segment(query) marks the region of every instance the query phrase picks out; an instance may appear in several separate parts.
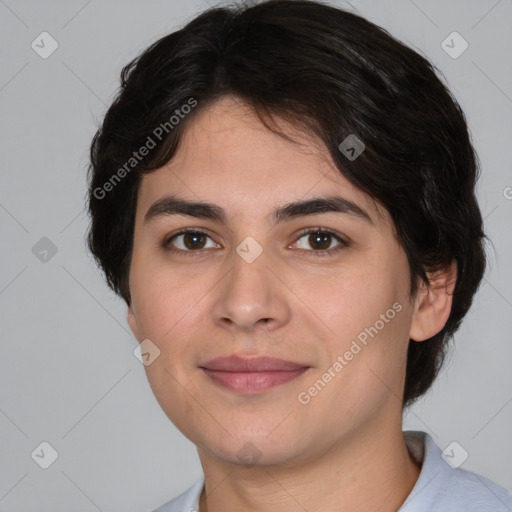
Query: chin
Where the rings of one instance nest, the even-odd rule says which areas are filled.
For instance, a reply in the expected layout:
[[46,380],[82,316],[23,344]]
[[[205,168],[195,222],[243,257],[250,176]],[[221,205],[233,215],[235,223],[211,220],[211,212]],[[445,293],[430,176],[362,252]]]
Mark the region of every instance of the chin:
[[208,447],[208,451],[217,458],[223,460],[228,463],[244,466],[248,468],[258,466],[258,467],[283,465],[299,456],[297,449],[300,445],[300,440],[295,438],[291,435],[283,430],[280,436],[272,434],[268,437],[268,432],[272,431],[272,427],[263,434],[244,433],[238,429],[237,435],[229,436],[229,434],[216,442],[209,438],[208,443],[203,442],[202,445]]

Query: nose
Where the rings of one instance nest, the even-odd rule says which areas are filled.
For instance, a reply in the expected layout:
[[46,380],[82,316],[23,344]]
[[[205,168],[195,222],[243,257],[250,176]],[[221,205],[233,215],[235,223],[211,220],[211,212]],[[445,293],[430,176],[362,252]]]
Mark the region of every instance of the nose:
[[223,278],[217,287],[216,299],[212,310],[216,324],[232,331],[241,330],[248,332],[261,327],[271,331],[287,323],[290,317],[290,292],[283,282],[282,270],[276,261],[272,262],[266,255],[265,251],[255,260],[250,263],[234,251],[231,261],[231,268]]

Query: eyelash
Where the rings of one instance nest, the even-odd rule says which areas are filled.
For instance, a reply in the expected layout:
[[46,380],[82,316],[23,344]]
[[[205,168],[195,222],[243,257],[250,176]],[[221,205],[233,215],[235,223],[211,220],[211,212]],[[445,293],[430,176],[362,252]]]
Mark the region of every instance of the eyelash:
[[[331,230],[320,227],[313,228],[308,228],[300,232],[296,240],[297,241],[305,235],[308,234],[313,234],[330,235],[341,244],[336,247],[326,250],[316,250],[298,249],[320,257],[330,256],[349,246],[349,244],[342,237]],[[171,241],[181,235],[191,233],[204,235],[211,238],[206,232],[196,228],[184,228],[184,229],[164,239],[161,245],[166,251],[179,254],[186,254],[192,256],[192,257],[201,255],[205,249],[189,250],[176,249],[171,246]]]

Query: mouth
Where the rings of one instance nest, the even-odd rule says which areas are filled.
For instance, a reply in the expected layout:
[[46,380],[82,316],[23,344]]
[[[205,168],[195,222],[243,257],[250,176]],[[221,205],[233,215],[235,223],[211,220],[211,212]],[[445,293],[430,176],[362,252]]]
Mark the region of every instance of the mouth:
[[217,358],[207,362],[200,366],[201,370],[216,384],[233,391],[249,394],[260,393],[279,385],[286,383],[298,377],[308,370],[309,366],[280,359],[266,357],[248,358],[237,356],[230,356]]

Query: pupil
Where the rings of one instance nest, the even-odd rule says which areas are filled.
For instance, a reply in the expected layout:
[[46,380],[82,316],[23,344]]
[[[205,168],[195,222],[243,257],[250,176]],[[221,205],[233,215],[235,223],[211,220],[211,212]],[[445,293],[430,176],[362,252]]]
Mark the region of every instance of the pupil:
[[[195,233],[186,233],[185,239],[185,245],[186,245],[188,249],[193,249],[202,248],[202,244],[196,242],[203,236],[201,233],[193,232]],[[193,242],[191,243],[187,243],[191,240],[193,240]]]
[[[314,243],[312,243],[313,248],[317,243],[322,247],[318,247],[324,249],[329,247],[330,243],[329,242],[329,236],[331,235],[320,233],[316,233],[309,236],[314,238],[313,239]],[[322,239],[324,239],[324,243],[318,241]]]

